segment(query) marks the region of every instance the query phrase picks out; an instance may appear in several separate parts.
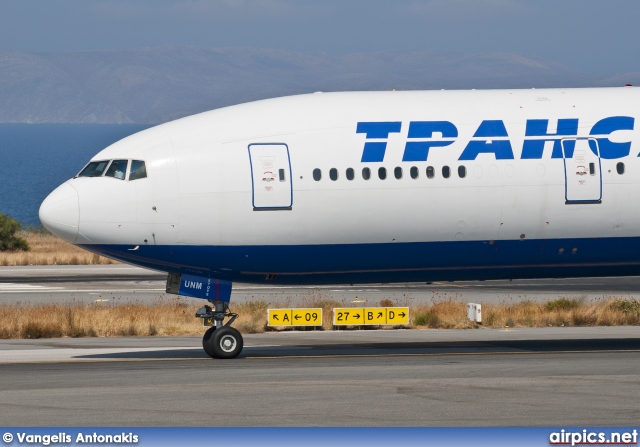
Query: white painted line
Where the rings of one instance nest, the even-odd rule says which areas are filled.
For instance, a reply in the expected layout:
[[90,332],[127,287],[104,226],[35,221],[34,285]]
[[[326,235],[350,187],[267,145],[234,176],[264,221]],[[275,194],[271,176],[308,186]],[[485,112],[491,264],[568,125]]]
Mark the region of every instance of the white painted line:
[[91,270],[106,272],[117,270],[124,270],[144,272],[151,274],[161,274],[164,272],[152,271],[148,270],[137,267],[109,267],[105,266],[101,267],[90,267],[85,267],[49,268],[34,268],[30,269],[25,267],[21,268],[17,268],[5,267],[0,268],[0,272],[22,272],[29,271],[33,273],[45,272],[54,271],[64,271],[68,272],[73,270],[85,272]]
[[[269,286],[234,286],[232,290],[268,290],[291,289],[295,290],[300,289],[305,289],[312,290],[316,289],[321,290],[325,290],[343,292],[379,292],[381,288],[385,288],[386,286],[375,285],[375,288],[357,289],[348,288],[333,290],[330,288],[336,286],[303,286],[297,285],[293,286],[271,285]],[[395,288],[393,287],[401,288],[402,286],[395,285],[397,286],[390,286],[387,288]]]
[[0,283],[0,291],[40,291],[44,289],[58,290],[62,287],[54,287],[35,285],[30,284],[12,283]]
[[24,290],[15,289],[6,289],[4,290],[0,288],[0,292],[9,292],[13,294],[20,293],[32,293],[36,292],[43,293],[49,292],[54,293],[100,293],[104,294],[111,293],[129,293],[160,292],[166,292],[166,289],[109,289],[105,290],[99,289],[69,289],[41,286],[44,288]]

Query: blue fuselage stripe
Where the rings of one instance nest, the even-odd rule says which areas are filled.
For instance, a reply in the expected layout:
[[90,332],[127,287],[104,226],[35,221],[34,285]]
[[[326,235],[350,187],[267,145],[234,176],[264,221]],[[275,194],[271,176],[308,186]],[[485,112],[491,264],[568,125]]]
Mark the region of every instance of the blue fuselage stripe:
[[125,262],[172,273],[193,273],[231,281],[262,282],[268,275],[273,282],[299,284],[489,279],[640,275],[640,238],[587,238],[578,239],[436,242],[370,244],[252,246],[140,246],[139,250],[131,251],[129,245],[82,245],[87,249]]

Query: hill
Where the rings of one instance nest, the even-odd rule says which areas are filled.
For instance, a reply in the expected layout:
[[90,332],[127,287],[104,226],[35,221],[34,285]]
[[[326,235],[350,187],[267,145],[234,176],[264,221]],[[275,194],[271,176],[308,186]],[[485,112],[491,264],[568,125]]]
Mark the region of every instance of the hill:
[[640,83],[640,73],[611,74],[605,78],[591,78],[552,61],[511,53],[494,53],[445,55],[431,52],[394,52],[362,53],[334,56],[324,54],[253,48],[230,48],[155,47],[133,50],[103,51],[68,53],[25,53],[0,51],[0,123],[158,123],[210,109],[257,99],[318,91],[415,89],[500,88],[618,86],[627,83]]

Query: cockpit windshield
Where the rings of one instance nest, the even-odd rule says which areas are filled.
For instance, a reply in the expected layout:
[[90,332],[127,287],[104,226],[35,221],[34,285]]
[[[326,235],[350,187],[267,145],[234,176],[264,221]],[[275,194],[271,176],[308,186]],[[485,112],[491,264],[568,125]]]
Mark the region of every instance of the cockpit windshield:
[[104,161],[94,161],[89,163],[78,175],[80,177],[98,177],[102,175],[105,169],[109,163],[109,159]]
[[147,176],[145,162],[138,160],[132,160],[131,165],[131,170],[129,176],[129,180],[135,180],[148,177]]
[[76,177],[98,177],[102,176],[115,178],[123,180],[127,179],[127,168],[129,168],[129,173],[128,180],[134,180],[147,178],[147,174],[145,162],[140,160],[106,160],[102,161],[91,161]]
[[124,180],[127,170],[128,160],[113,160],[111,164],[104,175],[108,177],[113,177],[119,179]]

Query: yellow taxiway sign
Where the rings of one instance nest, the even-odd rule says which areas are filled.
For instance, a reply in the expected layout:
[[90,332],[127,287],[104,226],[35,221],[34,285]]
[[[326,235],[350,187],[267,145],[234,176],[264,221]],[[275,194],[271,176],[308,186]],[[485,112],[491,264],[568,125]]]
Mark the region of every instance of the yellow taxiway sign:
[[387,323],[385,324],[392,325],[400,325],[409,323],[409,307],[393,307],[391,308],[387,308]]
[[333,308],[333,324],[337,326],[340,325],[400,325],[409,323],[409,307],[379,307],[375,308]]
[[360,325],[364,324],[364,316],[365,308],[334,308],[333,310],[334,320],[334,325]]
[[322,326],[322,308],[301,308],[295,309],[290,308],[286,309],[268,309],[268,326]]

